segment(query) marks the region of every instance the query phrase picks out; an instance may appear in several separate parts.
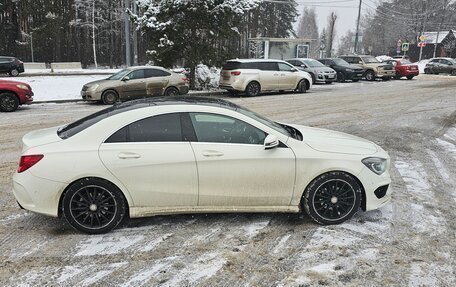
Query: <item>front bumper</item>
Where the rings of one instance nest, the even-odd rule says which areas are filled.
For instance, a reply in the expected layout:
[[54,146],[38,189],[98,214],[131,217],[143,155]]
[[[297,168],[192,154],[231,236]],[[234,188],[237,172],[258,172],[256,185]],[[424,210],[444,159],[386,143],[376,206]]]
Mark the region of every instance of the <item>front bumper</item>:
[[316,83],[320,83],[333,82],[337,80],[336,72],[332,74],[317,74],[316,77]]
[[[391,179],[388,171],[387,171],[381,175],[378,175],[374,173],[366,167],[362,171],[358,176],[358,178],[361,182],[364,188],[365,194],[365,204],[362,208],[366,211],[377,209],[385,205],[391,201],[392,190],[391,187]],[[386,193],[382,190],[388,186]]]
[[364,75],[364,71],[359,71],[361,72],[346,72],[347,78],[345,79],[350,80],[360,80],[362,79]]
[[101,92],[99,92],[87,90],[86,91],[82,90],[81,92],[81,96],[83,100],[90,101],[100,101],[101,99]]
[[16,173],[13,177],[13,193],[19,205],[25,209],[38,213],[50,216],[57,217],[58,215],[58,208],[60,196],[66,185],[65,183],[58,182],[45,179],[33,175],[28,171],[21,173]]

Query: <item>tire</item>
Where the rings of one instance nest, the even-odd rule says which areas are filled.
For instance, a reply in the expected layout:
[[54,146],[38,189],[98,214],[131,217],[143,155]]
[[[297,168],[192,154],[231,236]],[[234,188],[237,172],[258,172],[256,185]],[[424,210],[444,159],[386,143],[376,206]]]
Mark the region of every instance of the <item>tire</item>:
[[102,100],[103,104],[107,105],[111,105],[115,104],[118,100],[119,98],[117,92],[116,92],[112,90],[108,90],[104,92],[102,96]]
[[424,68],[424,73],[427,74],[431,74],[431,73],[430,69],[426,68],[425,70]]
[[5,112],[11,112],[15,111],[18,107],[20,103],[18,98],[15,94],[8,92],[2,92],[4,93],[0,93],[0,111]]
[[15,77],[17,77],[19,75],[19,71],[16,69],[14,68],[10,70],[9,75]]
[[304,193],[301,201],[302,209],[316,222],[323,225],[338,224],[343,222],[349,219],[357,212],[361,205],[362,193],[361,187],[353,176],[347,173],[339,171],[334,171],[323,174],[314,179],[307,187]]
[[245,91],[247,96],[251,97],[259,95],[261,91],[261,87],[259,83],[255,81],[253,81],[248,84]]
[[401,75],[396,74],[394,77],[396,80],[400,80],[401,79]]
[[375,79],[375,74],[372,70],[368,70],[367,72],[366,70],[365,76],[366,80],[370,81],[374,81]]
[[309,88],[309,85],[307,80],[303,79],[298,83],[297,90],[300,93],[306,93]]
[[452,70],[451,74],[452,76],[456,76],[456,69]]
[[164,96],[169,97],[174,97],[179,95],[179,93],[178,89],[173,87],[170,87],[165,90]]
[[411,75],[407,76],[408,81],[409,80],[411,80],[415,77],[412,75]]
[[126,213],[126,202],[120,190],[114,185],[108,181],[96,178],[88,178],[77,181],[69,186],[63,198],[62,205],[63,213],[68,223],[77,230],[90,234],[99,234],[108,232],[115,228],[123,219]]
[[338,72],[337,74],[337,78],[338,82],[343,83],[346,81],[345,76],[342,72]]

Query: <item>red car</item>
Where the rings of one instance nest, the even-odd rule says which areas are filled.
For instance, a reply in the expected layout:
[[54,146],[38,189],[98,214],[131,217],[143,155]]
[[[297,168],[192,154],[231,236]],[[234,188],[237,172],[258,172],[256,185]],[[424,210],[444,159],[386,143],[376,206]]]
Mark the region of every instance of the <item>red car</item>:
[[0,80],[0,111],[5,112],[12,112],[16,110],[18,106],[24,104],[28,104],[33,101],[33,93],[31,87],[27,84],[22,82],[5,80]]
[[419,75],[419,70],[418,65],[412,64],[409,60],[405,59],[394,59],[390,60],[387,60],[386,63],[391,64],[395,67],[396,74],[395,78],[398,79],[405,77],[410,80],[414,77],[418,75]]

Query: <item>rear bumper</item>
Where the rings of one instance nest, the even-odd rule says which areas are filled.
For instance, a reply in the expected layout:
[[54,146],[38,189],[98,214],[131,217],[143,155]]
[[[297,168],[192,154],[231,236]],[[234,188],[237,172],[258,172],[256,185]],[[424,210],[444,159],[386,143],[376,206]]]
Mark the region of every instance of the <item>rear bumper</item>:
[[380,70],[382,71],[377,71],[376,77],[382,78],[387,77],[394,77],[396,75],[396,71],[388,71]]
[[397,74],[399,74],[401,76],[418,76],[419,74],[419,70],[412,71],[407,70],[405,71],[401,71],[399,72],[398,70]]

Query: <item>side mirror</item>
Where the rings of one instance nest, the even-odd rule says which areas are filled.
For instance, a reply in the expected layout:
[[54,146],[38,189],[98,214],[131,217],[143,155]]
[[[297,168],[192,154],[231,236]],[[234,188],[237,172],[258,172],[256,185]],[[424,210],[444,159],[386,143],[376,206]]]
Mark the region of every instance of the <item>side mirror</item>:
[[304,68],[308,68],[307,67],[305,64],[301,64],[300,67]]
[[293,72],[297,72],[299,70],[295,68],[291,68],[292,73]]
[[363,64],[363,62],[362,61],[358,61],[358,64]]
[[272,149],[278,146],[279,145],[279,141],[277,137],[277,136],[270,134],[265,138],[264,142],[264,146],[265,150]]
[[126,76],[121,80],[124,81],[128,81],[131,79],[127,76]]

